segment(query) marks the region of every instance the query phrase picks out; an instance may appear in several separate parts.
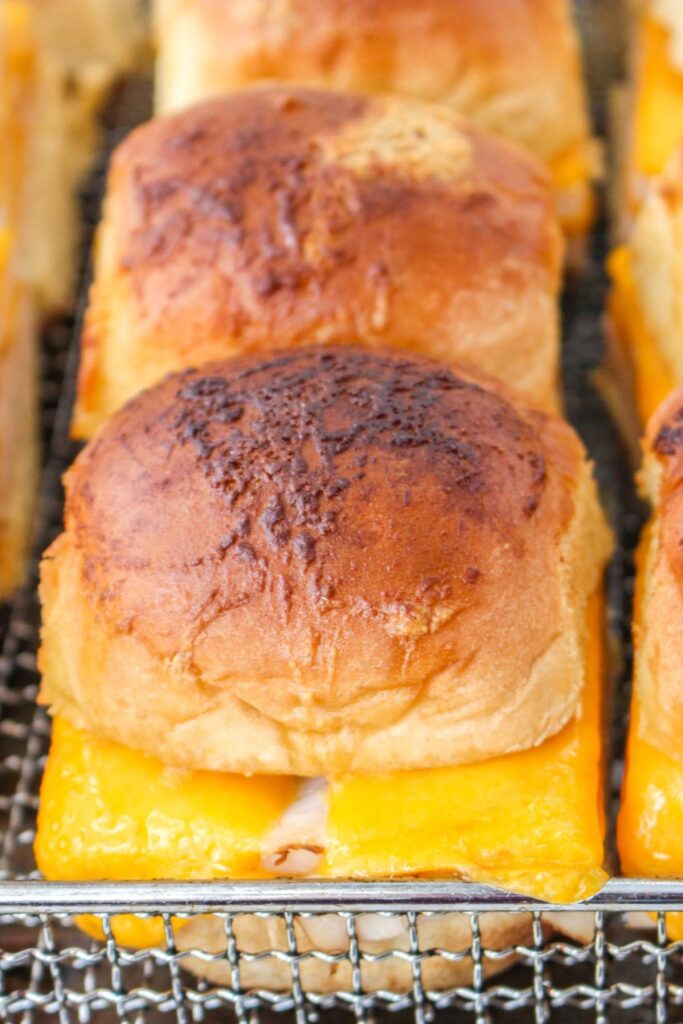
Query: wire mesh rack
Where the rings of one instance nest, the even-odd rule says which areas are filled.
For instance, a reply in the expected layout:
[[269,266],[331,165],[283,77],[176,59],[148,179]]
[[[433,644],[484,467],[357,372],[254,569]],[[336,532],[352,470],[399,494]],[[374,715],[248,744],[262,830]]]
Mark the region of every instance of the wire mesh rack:
[[[667,939],[664,912],[683,909],[683,882],[612,879],[600,894],[584,904],[560,909],[477,885],[451,881],[408,881],[388,883],[261,882],[135,883],[45,883],[37,874],[32,852],[40,780],[49,742],[49,719],[36,703],[38,611],[35,588],[37,555],[61,528],[62,502],[60,478],[76,451],[67,433],[77,364],[78,319],[50,325],[43,349],[43,429],[45,457],[34,560],[29,580],[0,618],[0,1018],[25,1024],[56,1018],[60,1022],[176,1020],[180,1023],[234,1019],[251,1024],[288,1015],[300,1024],[321,1019],[369,1021],[391,1014],[392,1020],[494,1023],[683,1022],[683,944]],[[609,576],[611,629],[623,656],[614,710],[615,753],[611,792],[617,794],[627,697],[631,546],[641,520],[626,459],[589,377],[601,354],[599,320],[604,298],[601,234],[586,272],[569,290],[565,302],[566,343],[564,372],[567,410],[595,458],[608,506],[619,525],[621,545]],[[134,82],[121,92],[107,120],[108,150],[148,109],[146,85]],[[96,219],[102,167],[84,200],[85,251]],[[133,918],[148,928],[149,945],[136,949],[125,942]]]

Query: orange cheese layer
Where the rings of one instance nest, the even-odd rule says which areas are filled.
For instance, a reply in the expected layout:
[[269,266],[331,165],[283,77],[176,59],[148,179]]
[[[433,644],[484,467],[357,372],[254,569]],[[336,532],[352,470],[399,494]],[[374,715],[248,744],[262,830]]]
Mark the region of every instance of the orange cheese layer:
[[595,176],[594,160],[587,145],[573,146],[551,161],[549,168],[552,181],[558,194],[558,215],[564,231],[571,236],[584,234],[589,231],[594,219],[596,203],[591,181]]
[[675,68],[671,63],[669,31],[653,18],[643,18],[640,26],[638,43],[633,136],[633,164],[636,171],[647,177],[659,174],[683,140],[683,73]]
[[[618,827],[618,841],[622,870],[628,877],[683,878],[683,765],[645,741],[638,733],[638,707],[634,699],[627,751],[627,762]],[[673,940],[683,940],[683,913],[668,913],[666,917],[667,933]]]
[[[397,773],[381,777],[348,777],[331,781],[327,849],[320,873],[329,877],[399,877],[403,875],[452,875],[499,885],[548,900],[575,901],[596,892],[607,878],[602,868],[604,831],[601,760],[602,601],[592,602],[587,680],[581,715],[540,747],[473,765]],[[43,875],[56,880],[263,877],[259,859],[261,842],[294,797],[297,780],[285,777],[252,777],[206,772],[181,772],[116,743],[97,739],[56,717],[51,748],[42,785],[35,853]],[[117,920],[116,935],[125,944],[145,946],[162,940],[160,921],[139,921],[125,916]],[[99,935],[99,925],[84,920],[84,928]]]
[[[683,877],[683,765],[648,742],[639,734],[639,699],[634,692],[630,718],[625,771],[617,829],[618,847],[622,870],[628,877]],[[642,589],[651,525],[644,530],[637,554],[634,636],[637,642],[642,610]],[[667,930],[673,939],[683,939],[683,913],[667,914]]]
[[646,423],[662,401],[677,386],[673,372],[651,336],[639,303],[631,266],[631,255],[627,246],[621,246],[611,254],[608,266],[613,285],[609,300],[609,312],[619,343],[623,346],[625,356],[632,369],[636,404],[641,422]]
[[184,772],[117,743],[98,739],[75,728],[63,718],[55,717],[51,749],[41,789],[38,828],[35,851],[39,867],[48,878],[62,880],[175,878],[179,879],[246,878],[264,877],[260,862],[261,841],[295,797],[296,780],[290,777],[243,776],[201,771]]
[[[634,699],[628,740],[626,769],[618,827],[618,841],[622,870],[627,876],[644,877],[683,877],[683,765],[647,742],[638,732],[638,702]],[[683,914],[668,914],[667,919],[667,930],[673,939],[683,939]]]

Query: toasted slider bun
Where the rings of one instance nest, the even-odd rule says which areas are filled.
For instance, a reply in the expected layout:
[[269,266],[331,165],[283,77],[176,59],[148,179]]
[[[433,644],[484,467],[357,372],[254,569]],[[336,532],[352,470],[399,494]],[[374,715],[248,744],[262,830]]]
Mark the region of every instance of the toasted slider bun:
[[[680,877],[683,873],[683,748],[680,737],[683,726],[683,670],[680,653],[683,624],[683,548],[681,542],[683,535],[683,390],[679,389],[662,404],[648,425],[645,441],[641,485],[653,508],[638,551],[634,621],[635,650],[633,691],[624,785],[618,827],[619,852],[624,873],[637,876]],[[683,914],[667,914],[667,929],[673,938],[683,939]]]
[[680,487],[683,476],[683,393],[679,389],[663,404],[649,423],[644,444],[644,460],[641,478],[653,511],[651,521],[646,531],[639,562],[637,622],[637,650],[635,666],[635,689],[638,706],[639,734],[664,753],[683,762],[683,749],[680,738],[683,727],[683,667],[681,663],[679,633],[683,628],[683,597],[681,590],[683,567],[681,540],[683,525],[683,495]]
[[662,174],[650,183],[646,196],[635,218],[628,238],[611,256],[610,265],[613,287],[609,305],[613,330],[622,354],[629,365],[636,405],[642,422],[646,424],[669,393],[683,381],[683,304],[680,299],[683,289],[683,149],[678,149]]
[[42,589],[44,607],[41,699],[77,725],[176,765],[229,772],[286,773],[304,777],[464,764],[541,744],[577,713],[585,675],[587,604],[598,584],[610,541],[579,439],[565,423],[509,397],[503,388],[420,358],[347,346],[248,356],[169,377],[122,408],[87,447],[67,475],[66,528],[44,559]]
[[154,7],[157,51],[156,105],[159,112],[175,111],[197,102],[266,79],[367,94],[390,93],[443,103],[475,119],[483,128],[524,145],[550,166],[558,189],[560,210],[568,228],[582,232],[590,220],[589,182],[595,163],[586,111],[579,47],[568,0],[472,0],[323,0],[287,0],[274,4],[220,0],[157,0]]
[[273,87],[246,91],[140,127],[119,148],[113,159],[84,338],[75,431],[86,437],[132,394],[172,371],[214,359],[266,348],[352,341],[370,346],[389,345],[449,360],[466,361],[525,390],[547,408],[558,404],[558,343],[557,298],[561,275],[562,243],[545,174],[532,158],[486,135],[442,107],[393,98],[373,98]]

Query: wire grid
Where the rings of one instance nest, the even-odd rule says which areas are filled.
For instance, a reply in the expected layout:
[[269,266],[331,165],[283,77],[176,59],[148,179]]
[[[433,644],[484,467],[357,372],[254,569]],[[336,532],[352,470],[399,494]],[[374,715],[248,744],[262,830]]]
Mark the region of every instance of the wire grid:
[[[596,912],[594,939],[583,947],[564,940],[549,941],[539,911],[532,915],[530,942],[498,950],[486,949],[480,938],[485,913],[469,912],[470,945],[460,950],[421,945],[420,922],[439,915],[407,913],[408,948],[389,952],[370,952],[357,938],[357,914],[343,913],[349,940],[343,951],[301,950],[299,926],[315,916],[288,911],[260,916],[284,921],[286,940],[279,948],[249,953],[238,951],[234,930],[243,915],[218,912],[224,935],[224,951],[176,947],[170,915],[161,915],[166,937],[160,947],[128,951],[114,940],[111,917],[101,915],[104,942],[87,941],[66,916],[51,914],[3,916],[0,920],[0,1013],[5,1020],[32,1021],[54,1016],[60,1021],[176,1019],[183,1024],[192,1020],[216,1020],[228,1010],[242,1023],[285,1013],[301,1024],[319,1017],[352,1017],[363,1022],[387,1013],[408,1015],[417,1022],[428,1021],[447,1009],[451,1021],[565,1022],[592,1021],[678,1021],[682,1020],[681,944],[666,942],[663,913],[652,933],[619,934],[620,924],[602,911]],[[404,967],[401,989],[370,991],[363,985],[367,968],[387,962]],[[308,989],[306,970],[321,963],[331,975],[347,964],[346,990],[325,992]],[[251,970],[275,963],[282,967],[289,992],[255,988],[241,980]],[[438,964],[459,965],[467,958],[468,966],[458,983],[443,989],[430,988],[424,976]],[[220,983],[201,982],[184,969],[190,959],[222,970]],[[486,970],[516,954],[519,965],[486,983]]]
[[[572,1024],[583,1021],[645,1024],[683,1021],[683,944],[667,941],[663,909],[667,897],[638,882],[621,883],[620,897],[588,907],[593,935],[581,944],[551,933],[541,908],[456,883],[443,887],[439,911],[417,891],[393,912],[360,899],[335,906],[345,928],[345,941],[331,953],[302,940],[316,919],[315,899],[293,887],[248,909],[267,926],[279,928],[278,941],[265,949],[245,951],[239,941],[245,898],[238,883],[207,896],[201,884],[176,905],[156,885],[81,886],[67,908],[58,886],[40,887],[32,853],[39,783],[49,741],[48,717],[35,703],[38,616],[34,562],[29,583],[1,614],[0,697],[0,1018],[11,1021],[138,1022],[175,1019],[181,1024],[230,1018],[250,1024],[285,1013],[299,1024],[342,1017],[363,1022],[391,1014],[392,1020],[428,1021],[442,1015],[452,1021]],[[610,576],[610,613],[614,632],[627,637],[630,572],[627,552],[640,520],[617,440],[587,376],[600,357],[599,317],[604,296],[599,235],[591,268],[565,302],[566,336],[564,375],[568,412],[596,458],[608,504],[621,523],[623,547]],[[75,454],[67,433],[76,364],[76,326],[66,369],[71,323],[62,320],[47,331],[43,357],[43,436],[47,455],[40,501],[37,552],[60,530],[62,505],[60,476]],[[153,913],[161,935],[159,945],[134,951],[116,942],[117,914],[122,907],[147,919]],[[494,909],[526,916],[527,936],[524,943],[497,950],[486,945],[487,929]],[[145,90],[136,86],[113,105],[106,128],[110,145],[145,114]],[[363,940],[364,915],[370,911],[401,920],[402,948],[385,951]],[[181,923],[210,911],[222,935],[219,951],[184,947]],[[467,926],[466,939],[452,948],[435,946],[424,937],[429,925],[457,905]],[[401,985],[372,992],[369,974],[383,962],[403,971]],[[96,174],[85,202],[86,247],[97,213],[102,174]],[[285,972],[282,992],[260,987],[253,974],[269,964]],[[103,941],[91,940],[74,925],[75,909],[99,919]],[[307,972],[322,966],[331,978],[344,975],[344,984],[325,992],[312,986]],[[625,897],[631,910],[659,909],[653,922],[629,920],[619,909]],[[430,987],[432,974],[439,967],[453,971],[449,988]],[[201,981],[186,969],[192,962],[221,975],[215,982]],[[623,687],[615,721],[623,723],[626,694]],[[514,958],[516,965],[491,978],[492,971]],[[612,788],[619,788],[619,757]],[[683,907],[682,891],[669,895]],[[617,754],[624,738],[617,729]],[[341,891],[330,886],[328,900]],[[379,885],[372,894],[394,888]]]

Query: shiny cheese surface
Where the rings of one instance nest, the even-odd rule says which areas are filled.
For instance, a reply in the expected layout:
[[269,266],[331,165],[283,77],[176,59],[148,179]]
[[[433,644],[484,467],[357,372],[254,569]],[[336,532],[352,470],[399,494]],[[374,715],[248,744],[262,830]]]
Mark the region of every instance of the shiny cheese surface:
[[[624,780],[617,829],[618,848],[623,874],[634,877],[683,877],[683,764],[646,741],[639,731],[639,698],[634,694],[631,708]],[[637,644],[642,604],[642,588],[651,526],[644,531],[637,555],[634,636]],[[683,913],[667,914],[667,932],[676,940],[683,939]]]
[[[626,770],[618,826],[618,842],[622,871],[630,877],[683,877],[683,765],[645,741],[638,733],[638,708],[635,699],[632,709],[627,752]],[[666,914],[667,932],[674,940],[683,940],[683,913]]]
[[640,24],[637,45],[637,63],[633,139],[633,163],[637,172],[648,177],[659,173],[683,140],[683,73],[674,67],[671,63],[669,34],[665,26],[651,18],[644,18]]
[[[594,893],[603,883],[603,796],[601,760],[602,601],[592,601],[587,678],[581,716],[540,747],[470,766],[397,773],[384,777],[351,777],[333,780],[330,787],[327,850],[320,873],[329,877],[396,877],[404,875],[451,875],[496,884],[548,900],[574,901]],[[181,773],[124,746],[94,738],[56,717],[52,743],[42,786],[35,853],[44,876],[56,880],[263,877],[259,859],[261,842],[295,796],[297,780],[285,777],[246,777],[208,772]],[[138,920],[124,915],[115,922],[115,936],[126,945],[141,946],[158,943],[164,938],[160,920]],[[79,923],[93,935],[101,936],[99,923],[85,919]]]
[[660,404],[677,384],[672,371],[651,335],[639,303],[631,268],[631,255],[627,246],[621,246],[612,253],[609,260],[609,271],[613,284],[609,300],[610,315],[619,343],[623,346],[625,356],[632,369],[636,404],[641,422],[645,424]]
[[623,871],[628,875],[651,877],[683,877],[683,764],[651,745],[639,734],[637,699],[632,710],[627,753],[627,765],[618,830],[619,848]]
[[94,738],[58,717],[54,721],[51,751],[41,787],[38,831],[35,850],[38,865],[47,877],[59,880],[176,878],[189,879],[232,877],[250,878],[263,877],[259,852],[262,840],[294,798],[297,780],[289,777],[243,776],[201,771],[183,772],[117,743]]

